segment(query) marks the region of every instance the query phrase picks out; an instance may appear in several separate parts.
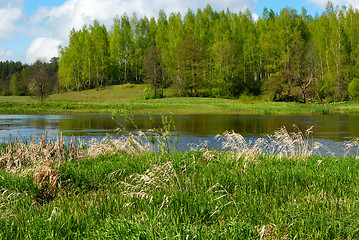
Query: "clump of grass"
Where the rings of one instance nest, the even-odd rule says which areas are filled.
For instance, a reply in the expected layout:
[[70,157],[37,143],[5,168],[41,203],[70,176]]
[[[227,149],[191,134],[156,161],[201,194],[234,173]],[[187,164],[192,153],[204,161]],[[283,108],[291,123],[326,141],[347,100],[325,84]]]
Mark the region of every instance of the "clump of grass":
[[[113,117],[117,122],[119,126],[116,131],[123,136],[117,141],[124,143],[121,145],[125,145],[120,149],[132,154],[144,152],[152,152],[163,153],[167,154],[176,150],[176,146],[178,139],[177,131],[172,117],[170,116],[161,115],[161,121],[155,120],[151,114],[149,119],[158,126],[151,129],[143,130],[138,128],[134,120],[134,116],[132,112],[124,114],[124,120],[120,120],[116,118],[117,113],[114,114]],[[137,130],[135,134],[132,132],[127,130],[127,125],[131,125]],[[116,146],[115,142],[113,146]]]
[[128,178],[128,182],[119,182],[124,188],[123,194],[126,196],[135,197],[142,199],[147,199],[151,203],[153,199],[153,192],[160,190],[162,190],[164,194],[164,197],[170,195],[181,190],[181,184],[178,175],[171,162],[167,162],[159,165],[154,165],[143,174],[136,174],[132,175]]
[[207,192],[211,192],[213,193],[215,197],[212,201],[217,201],[221,199],[226,199],[227,201],[222,205],[218,205],[215,207],[215,211],[209,216],[211,217],[221,212],[223,208],[224,208],[228,205],[234,205],[236,210],[237,218],[241,218],[239,208],[236,201],[233,197],[224,186],[219,183],[217,183],[207,190]]
[[85,149],[82,144],[76,143],[73,138],[67,146],[64,142],[62,135],[55,141],[48,139],[46,134],[43,134],[39,141],[32,140],[28,142],[26,141],[21,141],[19,135],[17,141],[13,142],[11,135],[8,143],[6,147],[2,149],[0,160],[0,169],[4,169],[10,172],[19,172],[25,174],[30,173],[32,174],[32,178],[37,190],[36,197],[36,201],[41,204],[53,200],[56,196],[59,185],[59,166],[64,161],[70,161],[74,159],[78,160],[84,157],[84,153]]
[[[122,151],[131,154],[137,154],[141,152],[143,152],[147,150],[146,146],[144,146],[140,143],[132,138],[121,137],[117,139],[105,137],[106,138],[98,139],[93,138],[89,141],[88,148],[88,156],[94,158],[102,155],[111,154],[109,155],[114,154]],[[141,134],[143,133],[138,133]]]
[[[268,225],[263,225],[262,228],[257,228],[257,230],[259,233],[259,238],[260,240],[269,239],[278,239],[278,237],[276,233],[278,230],[276,225],[272,224],[266,224]],[[279,238],[282,239],[288,239],[287,236],[283,236],[285,237]]]
[[53,166],[45,165],[39,165],[34,171],[33,176],[34,182],[38,188],[39,190],[38,194],[37,195],[37,201],[41,203],[47,202],[55,198],[56,196],[57,191],[59,182],[59,174],[57,169],[53,168]]
[[258,161],[259,157],[264,155],[271,156],[275,156],[279,158],[299,158],[304,159],[309,156],[313,156],[315,154],[319,154],[319,149],[323,146],[312,138],[313,131],[313,127],[311,127],[304,132],[294,125],[295,128],[297,128],[297,132],[288,132],[284,126],[270,135],[264,138],[259,138],[253,141],[251,140],[247,140],[240,134],[233,132],[226,132],[222,135],[217,135],[216,138],[222,141],[222,149],[229,150],[229,154],[236,154],[238,159],[243,157],[246,162],[254,162]]
[[0,161],[0,168],[13,169],[20,169],[23,167],[46,164],[51,165],[55,163],[55,162],[59,163],[63,161],[69,161],[73,159],[81,159],[84,152],[84,147],[82,142],[75,143],[75,141],[73,138],[70,143],[71,144],[65,145],[62,135],[55,141],[51,140],[47,138],[47,134],[46,133],[41,136],[40,141],[31,140],[30,142],[25,141],[21,141],[19,135],[17,141],[12,142],[11,134],[7,147],[1,152]]
[[94,138],[89,141],[87,153],[89,157],[97,157],[102,155],[111,154],[115,154],[119,152],[125,152],[132,155],[138,155],[136,154],[155,152],[168,153],[171,145],[167,142],[169,137],[172,137],[166,132],[157,131],[150,129],[146,132],[139,130],[137,133],[127,132],[126,135],[115,138],[111,138],[107,137],[100,139],[96,139]]
[[201,142],[198,144],[191,143],[187,145],[190,147],[190,151],[194,152],[198,152],[202,153],[203,158],[205,159],[207,163],[208,163],[214,160],[215,159],[218,152],[213,150],[210,150],[208,147],[208,141],[206,140],[203,142]]
[[222,135],[217,135],[216,137],[218,140],[222,140],[222,149],[227,150],[229,150],[229,154],[232,155],[236,155],[238,159],[243,157],[245,160],[245,164],[249,162],[253,162],[254,163],[257,161],[258,157],[262,155],[264,153],[263,148],[263,142],[267,142],[263,138],[259,138],[255,141],[247,140],[240,134],[236,133],[233,131],[231,132],[226,132]]
[[323,146],[319,143],[313,140],[312,135],[313,137],[313,126],[309,128],[304,132],[299,129],[295,124],[294,126],[297,130],[297,132],[291,132],[290,134],[284,126],[278,130],[274,132],[274,135],[269,137],[269,145],[270,143],[269,149],[273,150],[269,153],[276,154],[280,158],[284,157],[297,158],[303,158],[314,155],[315,153],[319,153],[318,149]]

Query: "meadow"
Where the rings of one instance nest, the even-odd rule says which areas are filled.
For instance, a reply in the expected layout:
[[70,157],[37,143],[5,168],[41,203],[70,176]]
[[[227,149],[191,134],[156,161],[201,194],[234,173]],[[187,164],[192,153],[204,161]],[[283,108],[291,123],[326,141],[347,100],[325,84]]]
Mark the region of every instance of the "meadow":
[[145,99],[143,95],[146,85],[127,85],[119,85],[106,87],[102,89],[89,90],[78,92],[70,92],[55,94],[43,101],[39,101],[37,98],[12,96],[0,97],[0,113],[3,114],[105,114],[112,114],[115,112],[126,112],[130,111],[136,114],[146,114],[150,113],[155,114],[167,113],[180,114],[317,114],[340,113],[359,113],[359,105],[355,102],[341,103],[343,104],[331,103],[321,105],[317,103],[310,104],[306,104],[291,102],[272,102],[265,99],[247,96],[242,96],[237,99],[203,98],[176,97],[173,89],[166,90],[166,98],[154,99]]
[[[15,140],[1,147],[0,174],[0,239],[233,239],[359,239],[358,202],[359,163],[356,157],[344,156],[340,158],[315,155],[318,146],[308,141],[307,133],[289,133],[283,128],[274,134],[271,142],[260,139],[253,144],[248,143],[241,135],[231,132],[222,135],[225,151],[213,151],[199,145],[189,151],[180,153],[172,151],[168,144],[173,139],[166,130],[138,134],[116,139],[93,140],[86,148],[76,141],[66,144],[60,139],[55,142],[48,141],[45,136],[38,142],[22,142]],[[358,142],[354,141],[351,146],[358,149]],[[263,148],[271,150],[265,152]]]

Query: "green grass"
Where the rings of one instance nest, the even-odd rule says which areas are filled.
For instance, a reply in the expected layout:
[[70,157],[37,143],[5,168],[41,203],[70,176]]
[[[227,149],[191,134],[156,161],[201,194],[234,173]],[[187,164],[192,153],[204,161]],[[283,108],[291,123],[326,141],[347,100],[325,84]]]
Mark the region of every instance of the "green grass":
[[78,91],[64,92],[66,93],[55,94],[50,97],[56,99],[83,100],[117,100],[115,101],[124,100],[140,100],[144,99],[143,94],[144,88],[145,90],[146,85],[142,84],[136,84],[138,85],[130,84],[123,85],[116,85],[105,87],[101,89],[97,89],[82,91],[76,92]]
[[132,112],[136,114],[146,114],[150,113],[155,114],[167,113],[180,114],[204,114],[208,113],[219,114],[317,114],[340,113],[359,113],[359,104],[355,103],[335,104],[320,105],[316,104],[286,103],[264,101],[254,98],[242,96],[238,99],[198,98],[174,97],[173,90],[169,89],[166,98],[158,99],[144,99],[143,94],[146,85],[119,85],[106,87],[102,89],[56,94],[51,96],[43,102],[31,97],[0,97],[0,114],[107,114],[111,114],[118,111],[123,112]]
[[238,99],[198,98],[174,97],[173,90],[169,89],[166,98],[158,99],[144,99],[143,94],[146,85],[119,85],[106,87],[100,90],[92,90],[77,92],[70,92],[52,95],[43,102],[31,97],[0,97],[0,114],[36,114],[38,113],[47,114],[111,114],[117,111],[130,111],[136,114],[146,114],[150,113],[157,114],[165,113],[182,114],[203,114],[207,113],[222,114],[323,114],[340,112],[355,113],[359,112],[359,104],[355,103],[319,105],[315,104],[287,103],[269,102],[242,96]]
[[[55,198],[41,204],[37,200],[40,191],[32,179],[32,171],[21,170],[16,172],[0,170],[0,239],[178,239],[259,239],[259,232],[265,225],[268,231],[265,236],[269,239],[359,239],[359,195],[358,182],[359,160],[350,157],[342,158],[310,157],[306,159],[295,159],[268,157],[259,157],[256,163],[244,164],[244,159],[237,159],[224,152],[187,152],[170,154],[150,154],[131,155],[124,153],[62,163],[58,169],[59,184]],[[141,180],[140,175],[150,177],[145,181]],[[124,183],[132,184],[132,189]]]

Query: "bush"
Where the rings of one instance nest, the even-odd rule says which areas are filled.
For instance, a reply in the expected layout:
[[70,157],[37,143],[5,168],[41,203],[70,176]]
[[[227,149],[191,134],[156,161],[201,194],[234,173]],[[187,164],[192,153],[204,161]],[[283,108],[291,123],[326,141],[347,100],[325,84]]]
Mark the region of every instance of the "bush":
[[352,97],[356,99],[357,97],[358,99],[359,93],[359,79],[357,78],[353,78],[353,79],[350,83],[348,87],[348,91]]
[[153,99],[154,97],[153,90],[151,86],[147,86],[147,88],[146,86],[143,92],[144,99]]

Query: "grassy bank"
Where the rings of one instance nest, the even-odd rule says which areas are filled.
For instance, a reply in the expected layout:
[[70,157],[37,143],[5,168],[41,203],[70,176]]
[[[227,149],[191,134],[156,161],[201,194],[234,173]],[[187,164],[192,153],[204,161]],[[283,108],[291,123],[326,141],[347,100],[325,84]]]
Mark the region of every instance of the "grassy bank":
[[243,97],[239,99],[190,98],[170,97],[159,99],[143,99],[143,91],[146,85],[124,85],[122,86],[113,86],[105,88],[101,90],[93,90],[78,92],[72,92],[53,95],[43,102],[37,100],[29,97],[0,97],[0,113],[5,114],[33,114],[37,113],[48,114],[111,114],[115,111],[131,111],[137,114],[146,114],[150,113],[157,114],[161,113],[186,114],[203,114],[207,113],[226,114],[316,114],[339,113],[359,113],[359,104],[355,103],[335,104],[320,105],[316,104],[287,103],[269,102]]
[[359,238],[358,201],[359,162],[353,158],[340,159],[312,157],[305,160],[282,159],[265,157],[257,159],[258,163],[251,162],[245,165],[243,159],[236,159],[219,152],[211,152],[210,158],[202,152],[192,152],[169,155],[143,154],[136,156],[123,153],[62,163],[55,175],[58,180],[58,186],[52,190],[51,196],[41,200],[44,191],[35,184],[32,171],[25,170],[18,172],[0,171],[1,203],[0,233],[1,239],[165,239],[259,239],[263,232],[264,239],[355,239]]
[[[95,142],[85,149],[72,144],[64,146],[62,142],[48,143],[44,140],[38,143],[15,143],[2,149],[0,161],[0,214],[0,239],[210,239],[359,239],[359,190],[357,186],[359,181],[359,161],[354,157],[335,158],[305,155],[309,151],[297,151],[285,156],[264,154],[254,148],[242,148],[228,152],[210,151],[205,149],[183,153],[153,152],[145,150],[131,140],[131,144],[126,140]],[[233,139],[240,141],[240,135],[227,142],[233,145],[244,145],[239,142],[233,143]],[[289,145],[288,138],[285,133],[282,138]],[[291,139],[291,143],[298,143],[297,139]]]

